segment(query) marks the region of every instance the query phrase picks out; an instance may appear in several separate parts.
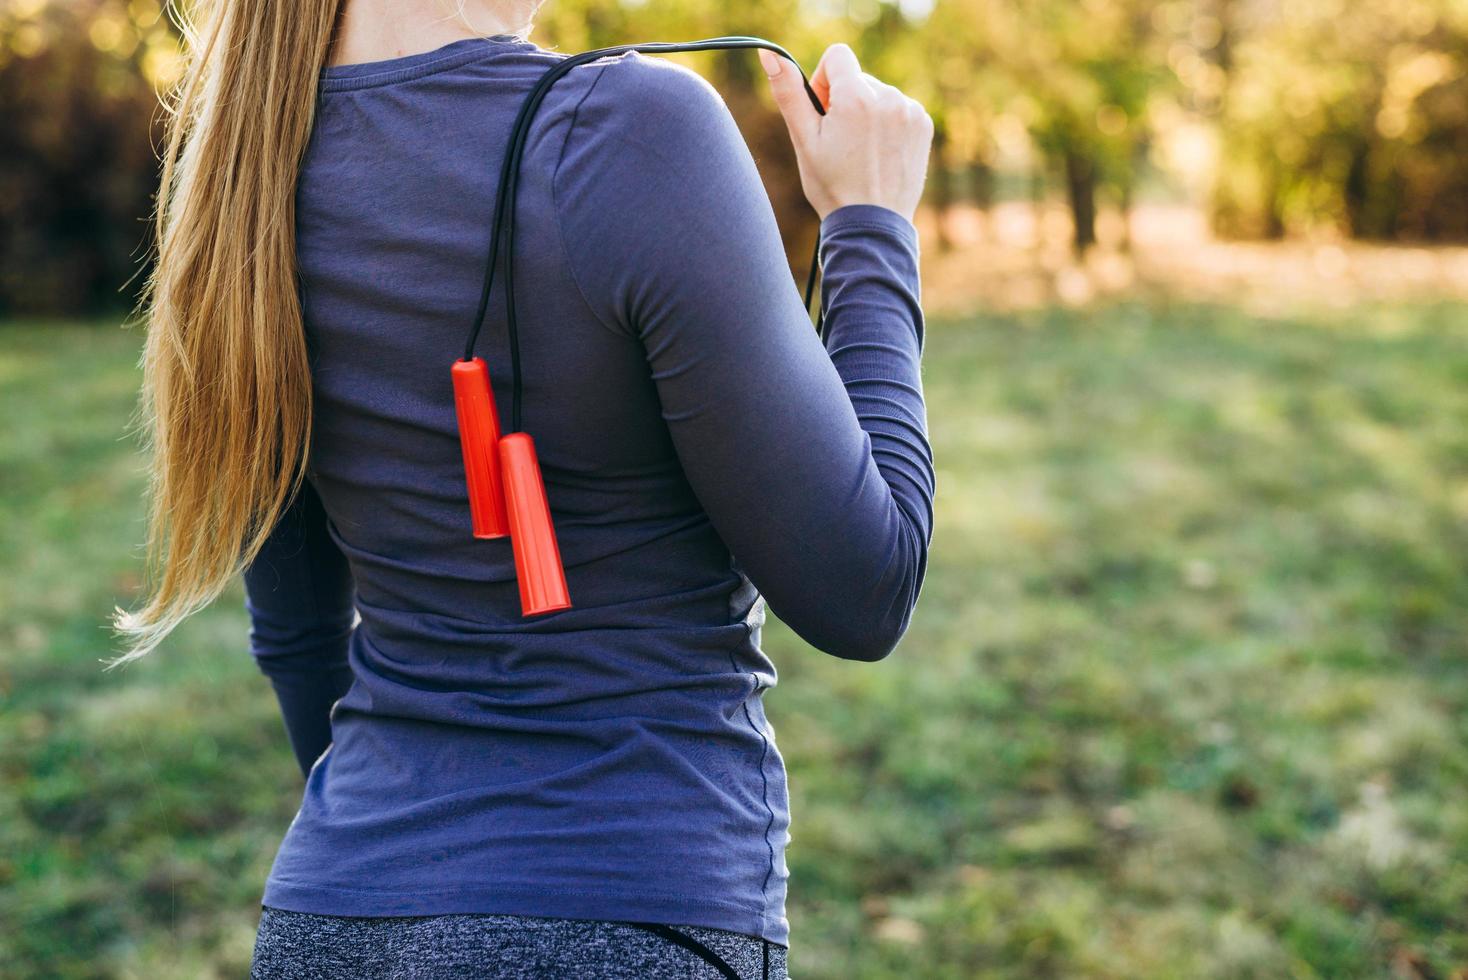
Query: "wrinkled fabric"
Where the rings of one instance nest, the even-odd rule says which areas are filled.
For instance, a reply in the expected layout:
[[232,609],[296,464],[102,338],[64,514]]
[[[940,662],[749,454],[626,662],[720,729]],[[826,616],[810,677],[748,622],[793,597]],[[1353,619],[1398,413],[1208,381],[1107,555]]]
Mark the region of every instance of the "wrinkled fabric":
[[[521,617],[510,541],[472,538],[450,378],[477,304],[505,138],[523,96],[561,55],[507,37],[459,41],[423,55],[328,69],[298,187],[296,225],[301,295],[313,376],[314,420],[306,487],[245,577],[254,653],[275,687],[308,784],[265,886],[266,906],[347,917],[483,913],[680,923],[786,941],[788,806],[784,765],[762,702],[778,675],[759,645],[766,605],[816,649],[855,661],[888,655],[906,630],[924,577],[935,483],[919,372],[923,337],[916,231],[904,217],[876,205],[842,207],[822,222],[826,343],[810,327],[751,155],[719,95],[695,73],[634,54],[577,67],[551,91],[528,137],[517,213],[515,282],[522,346],[525,427],[538,449],[574,608],[542,617]],[[476,352],[488,362],[501,421],[511,418],[503,293],[496,289]]]

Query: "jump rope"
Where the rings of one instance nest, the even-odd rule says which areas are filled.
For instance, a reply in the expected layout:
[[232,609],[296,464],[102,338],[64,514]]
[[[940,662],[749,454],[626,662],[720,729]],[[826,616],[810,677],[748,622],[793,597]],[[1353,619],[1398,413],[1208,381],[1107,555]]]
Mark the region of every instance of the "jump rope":
[[[521,162],[531,123],[551,87],[574,68],[602,58],[628,53],[665,54],[720,50],[766,49],[790,62],[799,71],[809,100],[821,116],[826,110],[797,61],[785,48],[764,39],[746,36],[727,36],[691,42],[657,42],[606,47],[566,57],[541,76],[525,99],[515,119],[500,174],[491,237],[479,301],[462,356],[451,366],[456,412],[464,462],[473,536],[479,539],[511,538],[523,616],[535,616],[572,607],[542,476],[532,437],[522,429],[522,386],[519,337],[514,292],[514,225]],[[504,255],[504,278],[511,392],[510,428],[502,435],[486,362],[474,352],[488,307],[501,248]],[[810,310],[819,270],[820,239],[818,233],[804,292],[805,309]],[[815,312],[815,328],[825,340],[823,309]]]

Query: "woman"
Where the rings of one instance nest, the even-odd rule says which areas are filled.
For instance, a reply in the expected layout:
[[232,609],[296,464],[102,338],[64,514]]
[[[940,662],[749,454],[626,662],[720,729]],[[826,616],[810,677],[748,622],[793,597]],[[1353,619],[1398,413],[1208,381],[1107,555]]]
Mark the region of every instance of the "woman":
[[[506,133],[531,84],[562,57],[526,40],[533,5],[485,0],[445,12],[428,0],[215,0],[201,15],[166,154],[145,366],[155,465],[152,535],[161,571],[147,606],[122,621],[138,657],[244,570],[255,655],[276,690],[307,789],[266,884],[254,965],[255,977],[498,976],[785,976],[787,799],[783,765],[761,703],[777,674],[759,647],[765,602],[814,647],[852,661],[884,658],[905,631],[924,575],[934,488],[919,373],[922,329],[913,215],[921,190],[932,124],[914,102],[862,72],[848,47],[831,47],[812,78],[829,114],[814,111],[793,66],[763,59],[798,152],[803,188],[822,220],[827,343],[812,330],[786,266],[771,207],[725,105],[699,76],[660,60],[630,54],[576,68],[553,89],[528,135],[515,234],[526,428],[536,439],[574,607],[544,617],[522,617],[509,544],[472,538],[449,373],[476,305]],[[499,378],[507,359],[503,316],[493,304],[477,349]]]

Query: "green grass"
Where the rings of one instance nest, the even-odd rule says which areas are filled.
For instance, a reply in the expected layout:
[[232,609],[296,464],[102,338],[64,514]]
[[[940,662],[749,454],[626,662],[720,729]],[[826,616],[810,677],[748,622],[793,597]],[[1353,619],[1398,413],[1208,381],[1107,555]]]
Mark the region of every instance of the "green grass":
[[[939,523],[919,614],[903,646],[882,665],[842,664],[814,652],[776,625],[766,639],[783,678],[767,704],[792,776],[792,974],[797,977],[1446,977],[1468,965],[1468,308],[1442,305],[1263,321],[1221,308],[1115,305],[932,324],[925,375],[939,472]],[[0,336],[0,975],[77,977],[243,976],[248,962],[260,888],[301,787],[267,685],[248,658],[239,595],[229,596],[141,665],[103,675],[106,613],[137,589],[141,475],[125,426],[132,404],[136,337],[109,328],[13,324]]]

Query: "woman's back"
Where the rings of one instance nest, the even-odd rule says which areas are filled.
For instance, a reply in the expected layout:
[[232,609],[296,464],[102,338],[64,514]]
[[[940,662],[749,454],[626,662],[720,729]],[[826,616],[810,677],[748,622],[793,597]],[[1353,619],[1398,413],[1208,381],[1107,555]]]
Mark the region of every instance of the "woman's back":
[[[924,574],[933,488],[918,369],[922,331],[912,225],[883,207],[843,207],[824,222],[829,354],[805,320],[754,165],[721,101],[697,75],[635,55],[579,67],[555,87],[532,128],[522,171],[515,244],[526,428],[536,440],[574,607],[546,617],[522,618],[509,542],[472,539],[449,375],[478,299],[505,136],[527,90],[560,56],[514,38],[463,40],[421,55],[329,70],[297,190],[297,255],[315,398],[307,491],[247,575],[256,653],[267,672],[282,672],[350,630],[351,688],[332,711],[332,748],[313,766],[302,808],[280,851],[263,899],[270,907],[350,916],[498,912],[699,924],[788,941],[784,906],[788,813],[784,769],[759,697],[777,678],[758,644],[765,597],[791,626],[820,648],[854,660],[884,657],[904,630]],[[496,291],[479,344],[508,419],[503,293]]]

